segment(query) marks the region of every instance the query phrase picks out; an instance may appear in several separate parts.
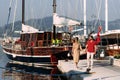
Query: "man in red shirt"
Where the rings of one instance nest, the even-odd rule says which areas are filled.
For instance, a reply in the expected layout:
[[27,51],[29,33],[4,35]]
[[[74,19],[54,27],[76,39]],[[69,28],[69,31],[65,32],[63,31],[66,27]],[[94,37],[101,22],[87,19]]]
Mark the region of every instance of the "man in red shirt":
[[101,27],[99,27],[98,30],[97,37],[95,41],[93,37],[91,34],[90,34],[88,38],[88,40],[86,44],[87,58],[87,68],[90,68],[90,70],[93,66],[93,59],[94,55],[96,52],[96,45],[99,44],[100,40],[100,35]]

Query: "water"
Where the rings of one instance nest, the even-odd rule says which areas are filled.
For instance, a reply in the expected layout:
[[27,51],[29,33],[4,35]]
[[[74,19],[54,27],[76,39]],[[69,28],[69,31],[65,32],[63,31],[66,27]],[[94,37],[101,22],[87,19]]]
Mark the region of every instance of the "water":
[[21,65],[10,63],[11,62],[7,57],[2,51],[2,49],[0,46],[0,80],[64,80],[64,76],[60,76],[62,75],[60,71],[59,71],[57,67],[47,67],[43,66],[39,67],[30,67],[22,65]]

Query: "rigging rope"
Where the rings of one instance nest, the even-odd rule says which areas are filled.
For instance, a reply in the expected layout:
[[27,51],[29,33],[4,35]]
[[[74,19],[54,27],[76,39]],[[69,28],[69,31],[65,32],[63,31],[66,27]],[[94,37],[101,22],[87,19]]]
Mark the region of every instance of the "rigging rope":
[[14,8],[15,7],[14,13],[13,16],[13,20],[10,33],[8,34],[12,37],[13,32],[14,34],[14,29],[15,25],[14,27],[15,23],[15,20],[17,8],[17,1],[19,0],[16,0],[15,4]]
[[100,17],[101,5],[102,7],[101,3],[102,5],[102,0],[97,0],[96,2],[96,6],[97,14],[96,12],[97,16],[97,20],[95,24],[96,25],[99,21],[99,23],[101,26]]
[[14,21],[15,22],[16,13],[17,7],[17,0],[16,1],[15,9],[13,22],[12,27],[12,33],[14,29],[14,23],[15,25]]
[[[101,8],[102,8],[102,0],[95,0],[95,9],[96,11],[93,12],[97,12],[95,13],[96,14],[91,16],[93,18],[95,19],[95,22],[94,21],[92,26],[90,25],[91,26],[91,30],[88,28],[88,33],[90,33],[91,32],[91,30],[93,31],[95,31],[95,27],[97,26],[98,27],[98,26],[101,26],[101,22],[100,22],[100,12],[101,12]],[[92,27],[93,26],[93,27]]]
[[4,32],[5,36],[3,37],[7,36],[7,27],[9,22],[11,10],[11,7],[13,0],[10,0],[9,9],[8,13],[7,24],[6,24]]

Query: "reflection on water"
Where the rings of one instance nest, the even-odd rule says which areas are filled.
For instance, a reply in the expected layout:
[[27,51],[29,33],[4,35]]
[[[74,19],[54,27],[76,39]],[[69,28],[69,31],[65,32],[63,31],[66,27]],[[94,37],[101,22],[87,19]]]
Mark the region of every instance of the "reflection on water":
[[[58,67],[49,67],[49,68],[45,66],[34,68],[36,67],[30,67],[22,65],[15,64],[7,63],[5,70],[2,74],[2,80],[61,80],[61,77],[59,75],[60,73],[58,69],[56,68]],[[58,75],[55,75],[56,74]]]
[[0,45],[0,80],[65,80],[59,75],[62,75],[58,69],[57,68],[57,67],[44,66],[34,67],[30,67],[23,65],[16,64],[10,63],[10,61],[4,53],[2,52],[1,47]]
[[50,76],[43,75],[39,75],[35,74],[37,75],[29,74],[28,74],[16,72],[5,71],[3,75],[3,79],[6,80],[51,80],[53,78]]

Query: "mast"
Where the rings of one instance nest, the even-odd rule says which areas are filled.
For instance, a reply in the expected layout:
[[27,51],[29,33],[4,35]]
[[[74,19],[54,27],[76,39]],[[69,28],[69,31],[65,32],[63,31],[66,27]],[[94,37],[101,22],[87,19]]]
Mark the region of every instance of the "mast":
[[84,37],[86,37],[86,0],[84,0]]
[[108,0],[105,0],[105,32],[108,31]]
[[[55,41],[56,37],[56,27],[53,23],[53,38]],[[55,12],[56,14],[56,0],[53,0],[53,17]],[[53,21],[54,23],[54,18]]]
[[25,20],[24,22],[25,18],[24,20],[25,16],[24,18],[25,8],[25,0],[22,0],[22,24],[25,24]]
[[53,0],[53,13],[56,13],[56,0]]

